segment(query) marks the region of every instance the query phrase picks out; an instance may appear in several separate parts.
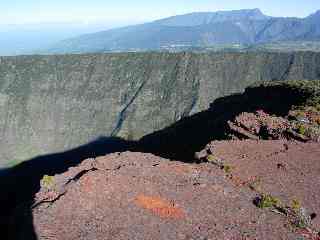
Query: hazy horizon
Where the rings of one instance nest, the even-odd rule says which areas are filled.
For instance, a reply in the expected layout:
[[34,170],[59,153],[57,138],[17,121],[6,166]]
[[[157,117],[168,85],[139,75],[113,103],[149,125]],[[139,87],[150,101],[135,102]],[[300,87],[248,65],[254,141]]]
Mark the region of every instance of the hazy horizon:
[[320,3],[313,0],[306,0],[302,2],[297,0],[284,0],[280,2],[275,0],[270,0],[267,2],[259,0],[248,0],[244,2],[240,0],[230,0],[222,2],[205,0],[200,1],[190,0],[187,5],[178,0],[163,0],[160,2],[154,2],[143,0],[131,1],[125,0],[114,2],[108,2],[101,0],[82,1],[76,0],[63,1],[63,0],[48,1],[32,0],[5,0],[0,3],[2,11],[0,18],[0,25],[48,24],[52,23],[67,24],[74,23],[87,25],[101,23],[107,23],[117,25],[126,25],[135,22],[143,22],[160,19],[171,16],[184,14],[192,12],[208,12],[258,8],[266,15],[277,17],[305,17],[320,9]]

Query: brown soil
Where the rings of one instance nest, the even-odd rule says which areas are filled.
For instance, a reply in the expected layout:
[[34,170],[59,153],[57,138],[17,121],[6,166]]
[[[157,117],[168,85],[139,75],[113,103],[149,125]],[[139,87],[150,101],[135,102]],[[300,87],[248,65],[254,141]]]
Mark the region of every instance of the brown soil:
[[111,154],[100,158],[87,160],[77,167],[69,169],[66,173],[55,176],[53,182],[43,186],[36,196],[32,211],[32,220],[24,214],[31,209],[21,211],[22,205],[12,221],[13,229],[18,226],[21,231],[12,231],[12,238],[25,239],[24,226],[29,226],[28,221],[32,221],[35,232],[39,240],[46,239],[195,239],[232,239],[236,240],[247,239],[317,239],[316,232],[312,235],[309,230],[292,228],[286,217],[269,209],[259,209],[252,202],[261,191],[271,194],[288,204],[295,198],[310,214],[315,213],[312,229],[320,229],[320,195],[319,191],[320,175],[320,143],[299,143],[283,141],[249,141],[231,141],[213,142],[208,145],[206,150],[232,167],[227,173],[212,163],[190,164],[170,161],[148,154],[128,152]]

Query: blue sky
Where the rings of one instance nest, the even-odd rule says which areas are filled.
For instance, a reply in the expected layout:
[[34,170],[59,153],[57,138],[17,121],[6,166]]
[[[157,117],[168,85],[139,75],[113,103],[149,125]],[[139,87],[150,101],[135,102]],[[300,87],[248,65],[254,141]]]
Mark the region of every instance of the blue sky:
[[315,11],[320,9],[320,0],[221,0],[163,0],[159,1],[145,0],[54,0],[0,0],[0,7],[1,11],[0,20],[0,24],[15,24],[34,23],[57,22],[80,22],[87,24],[94,22],[104,22],[117,23],[121,22],[127,24],[158,19],[164,17],[196,11],[210,11],[227,10],[251,8],[260,8],[265,14],[273,16],[291,16],[304,17]]

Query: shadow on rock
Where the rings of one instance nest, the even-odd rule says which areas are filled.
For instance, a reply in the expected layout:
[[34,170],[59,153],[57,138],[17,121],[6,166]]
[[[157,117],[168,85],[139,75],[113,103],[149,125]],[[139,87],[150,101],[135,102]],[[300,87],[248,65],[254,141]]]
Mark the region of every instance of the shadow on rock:
[[285,86],[280,86],[267,87],[261,86],[249,88],[242,94],[235,94],[230,96],[218,98],[211,104],[209,109],[189,117],[187,117],[164,129],[143,137],[139,142],[140,151],[145,152],[149,152],[162,157],[187,162],[193,162],[197,160],[194,158],[195,152],[202,150],[210,141],[228,139],[229,128],[227,124],[229,120],[233,120],[236,116],[243,112],[253,112],[259,110],[263,110],[271,115],[286,116],[293,105],[300,105],[304,103],[308,97],[301,91],[293,89],[289,89]]
[[[1,239],[10,239],[10,240],[18,238],[18,234],[23,234],[23,239],[26,239],[30,240],[37,239],[33,229],[31,208],[34,196],[40,189],[40,181],[44,175],[53,175],[65,172],[69,168],[77,165],[87,158],[91,158],[115,152],[121,152],[134,149],[134,142],[127,141],[116,137],[100,137],[100,138],[90,143],[65,152],[41,156],[32,159],[24,162],[14,167],[0,170],[0,187],[1,191],[0,198],[0,233]],[[24,214],[29,221],[25,222],[20,226],[19,224],[15,224],[15,229],[10,229],[11,216],[17,208],[20,210],[19,206],[22,202],[24,205],[21,211],[26,211]],[[8,235],[10,230],[10,238]]]

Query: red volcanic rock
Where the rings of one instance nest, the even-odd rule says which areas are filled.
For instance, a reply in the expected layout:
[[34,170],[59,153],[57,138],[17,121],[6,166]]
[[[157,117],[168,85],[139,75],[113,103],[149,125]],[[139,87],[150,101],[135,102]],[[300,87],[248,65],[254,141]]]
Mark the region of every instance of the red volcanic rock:
[[311,141],[320,142],[320,128],[315,119],[316,119],[315,115],[305,115],[310,117],[313,121],[306,117],[301,119],[297,118],[294,120],[288,120],[289,116],[292,118],[293,110],[288,114],[291,114],[286,118],[276,116],[272,116],[268,114],[261,110],[251,113],[244,112],[240,114],[232,121],[228,121],[229,131],[230,136],[234,139],[247,139],[256,140],[261,139],[278,140],[282,139],[291,140],[295,140],[304,142]]
[[[232,167],[229,173],[211,163],[191,164],[170,161],[148,154],[128,152],[112,154],[94,159],[88,159],[78,166],[70,169],[63,174],[57,175],[42,182],[42,187],[35,197],[33,207],[21,206],[12,220],[12,229],[20,229],[12,232],[12,239],[26,239],[27,227],[32,220],[33,231],[39,240],[50,239],[161,239],[293,239],[310,234],[310,230],[300,229],[298,231],[289,226],[287,217],[269,210],[257,208],[252,202],[259,193],[249,187],[250,181],[261,178],[261,189],[286,201],[297,197],[308,212],[320,213],[319,204],[320,194],[318,190],[320,165],[319,143],[308,144],[277,141],[233,141],[229,142],[213,142],[207,146],[207,153],[216,155]],[[320,226],[317,217],[313,221],[316,227]]]
[[[262,140],[258,141],[252,140],[246,140],[244,141],[216,141],[212,142],[206,146],[207,151],[211,151],[213,156],[218,159],[222,159],[224,165],[229,166],[232,170],[229,176],[231,182],[238,186],[246,186],[258,193],[262,193],[269,194],[278,198],[286,206],[290,206],[296,201],[307,210],[309,214],[315,213],[316,214],[320,212],[320,194],[319,190],[320,176],[320,143],[303,143],[286,141],[282,140],[272,141]],[[313,224],[315,229],[320,229],[320,218],[314,218]]]

